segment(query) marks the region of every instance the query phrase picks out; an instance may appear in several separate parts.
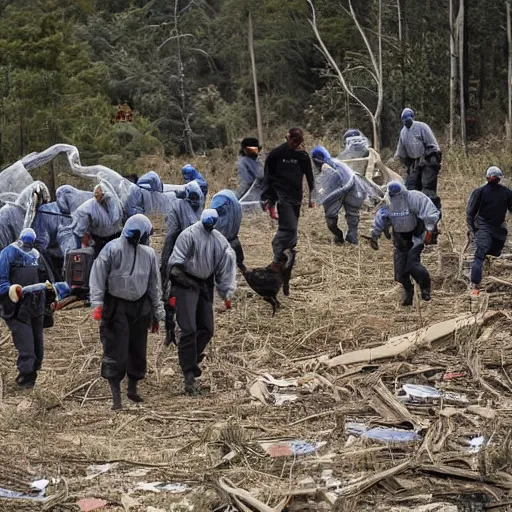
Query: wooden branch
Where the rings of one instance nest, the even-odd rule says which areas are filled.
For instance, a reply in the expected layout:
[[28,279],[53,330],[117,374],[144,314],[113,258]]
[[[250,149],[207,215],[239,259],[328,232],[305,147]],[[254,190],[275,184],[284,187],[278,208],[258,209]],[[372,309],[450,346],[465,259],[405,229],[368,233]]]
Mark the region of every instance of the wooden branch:
[[403,472],[410,468],[413,464],[413,459],[409,459],[399,465],[375,474],[359,482],[358,482],[344,486],[338,495],[345,497],[358,495],[372,487],[381,481],[385,479]]
[[377,128],[375,116],[372,112],[350,88],[346,82],[342,72],[334,59],[328,50],[323,41],[317,27],[315,7],[312,0],[306,0],[310,7],[312,13],[312,17],[309,21],[316,38],[320,46],[322,53],[328,62],[335,71],[341,84],[347,95],[359,104],[369,116],[372,122],[375,142],[377,138]]
[[235,486],[231,481],[226,478],[220,478],[218,483],[220,488],[236,500],[239,500],[245,502],[253,508],[260,512],[282,512],[288,501],[288,496],[281,500],[276,507],[272,508],[259,500],[247,491]]
[[448,320],[433,325],[429,327],[419,329],[415,331],[391,338],[384,344],[374,348],[364,349],[346,353],[323,362],[329,367],[369,362],[396,357],[410,350],[416,350],[423,346],[428,346],[432,343],[446,338],[451,335],[457,330],[463,327],[477,324],[480,325],[485,321],[499,313],[495,311],[490,311],[482,315],[475,315],[470,313],[461,315],[453,319]]

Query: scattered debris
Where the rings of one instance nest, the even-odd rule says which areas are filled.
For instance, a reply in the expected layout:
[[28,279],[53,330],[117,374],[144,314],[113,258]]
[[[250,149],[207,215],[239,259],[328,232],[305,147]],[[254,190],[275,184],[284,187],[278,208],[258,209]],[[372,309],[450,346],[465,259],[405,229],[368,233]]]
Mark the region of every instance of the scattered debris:
[[328,443],[324,442],[311,443],[301,440],[260,440],[259,444],[266,453],[272,457],[277,457],[299,455],[305,455],[315,453],[320,448],[326,445]]
[[156,482],[146,483],[142,482],[137,484],[134,490],[140,490],[158,492],[164,491],[168,492],[172,494],[179,494],[187,492],[189,490],[189,486],[187,484],[177,483],[173,483],[165,484],[161,482]]
[[107,464],[95,465],[88,466],[86,470],[86,475],[85,480],[91,480],[102,474],[103,474],[117,467],[119,465],[116,463],[105,463]]
[[387,343],[374,348],[358,350],[340,355],[326,361],[327,366],[332,368],[337,366],[372,362],[383,359],[387,359],[399,356],[406,352],[410,353],[424,346],[428,346],[453,334],[459,329],[477,324],[480,325],[485,321],[499,313],[494,311],[490,311],[482,315],[468,314],[464,314],[452,319],[441,322],[428,327],[419,329],[410,333],[390,338]]
[[250,385],[249,390],[251,396],[266,405],[274,405],[279,406],[294,402],[299,399],[299,395],[295,393],[281,393],[280,389],[291,389],[302,392],[312,392],[323,388],[332,389],[337,400],[338,398],[338,391],[329,380],[322,376],[314,373],[307,374],[297,379],[276,379],[268,373],[265,373],[260,376]]
[[32,482],[29,487],[31,492],[24,492],[12,490],[4,488],[0,488],[0,498],[7,499],[20,499],[39,500],[43,500],[45,496],[46,489],[50,482],[45,479],[41,479]]
[[448,381],[466,377],[468,373],[464,372],[448,372],[443,375],[443,379],[444,381]]
[[75,503],[79,506],[81,512],[92,512],[100,509],[106,506],[108,502],[104,500],[95,498],[82,498]]

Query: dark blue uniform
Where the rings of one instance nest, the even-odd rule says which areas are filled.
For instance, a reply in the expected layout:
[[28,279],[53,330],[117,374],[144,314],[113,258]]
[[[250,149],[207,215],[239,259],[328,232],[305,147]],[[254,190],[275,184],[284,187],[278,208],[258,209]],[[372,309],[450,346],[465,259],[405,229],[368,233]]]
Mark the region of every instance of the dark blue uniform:
[[4,248],[0,254],[0,287],[1,315],[11,332],[14,344],[18,352],[17,366],[19,373],[17,383],[25,387],[32,387],[35,383],[37,372],[41,367],[44,352],[43,339],[43,324],[46,300],[46,293],[43,285],[39,291],[24,294],[15,304],[9,297],[9,289],[11,285],[16,284],[23,287],[39,283],[39,254],[37,250],[26,246],[20,240]]

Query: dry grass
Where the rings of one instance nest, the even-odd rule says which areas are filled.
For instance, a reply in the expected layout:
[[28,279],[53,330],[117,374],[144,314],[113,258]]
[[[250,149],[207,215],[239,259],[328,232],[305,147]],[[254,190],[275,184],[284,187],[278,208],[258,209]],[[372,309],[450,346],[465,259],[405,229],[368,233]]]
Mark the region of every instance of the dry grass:
[[[354,372],[354,368],[324,369],[314,358],[379,344],[391,336],[483,307],[491,309],[510,308],[510,289],[493,287],[487,303],[471,304],[464,284],[456,279],[458,254],[464,239],[464,203],[472,187],[482,181],[466,174],[474,163],[480,176],[487,164],[485,153],[466,162],[454,154],[446,159],[440,188],[445,211],[441,246],[427,250],[424,259],[434,278],[433,300],[408,309],[399,307],[400,292],[393,280],[391,244],[384,240],[376,253],[363,242],[359,247],[333,245],[320,209],[303,210],[292,293],[272,320],[270,308],[240,280],[232,311],[225,311],[220,301],[216,306],[216,335],[210,347],[203,379],[212,393],[198,398],[184,397],[175,348],[164,349],[161,335],[150,335],[147,378],[140,389],[146,400],[141,407],[128,404],[122,413],[111,413],[107,385],[99,376],[101,350],[98,331],[87,310],[79,309],[56,313],[56,326],[46,332],[46,358],[36,388],[29,393],[15,390],[15,352],[5,327],[0,325],[0,449],[0,487],[25,490],[27,482],[39,477],[61,478],[59,491],[47,508],[72,511],[77,498],[92,495],[109,501],[108,511],[128,510],[121,500],[140,481],[188,482],[194,491],[185,495],[196,511],[208,511],[229,501],[217,484],[222,476],[266,502],[274,505],[306,475],[318,480],[323,469],[331,469],[346,485],[361,476],[370,476],[411,459],[411,468],[360,493],[356,491],[331,507],[321,493],[291,499],[288,510],[371,510],[442,501],[465,490],[485,489],[496,500],[505,500],[512,486],[502,473],[509,472],[509,430],[512,424],[512,393],[510,344],[512,323],[504,316],[485,339],[476,332],[460,332],[451,342],[414,354],[406,360],[390,361]],[[366,397],[369,387],[381,379],[392,393],[402,380],[399,376],[424,366],[442,367],[449,371],[467,371],[467,378],[442,385],[466,393],[472,402],[498,410],[493,421],[466,413],[449,419],[439,416],[440,406],[411,411],[429,426],[422,446],[384,446],[360,439],[347,448],[344,421],[380,422]],[[339,403],[329,388],[301,394],[299,400],[287,406],[266,406],[251,400],[247,386],[263,371],[278,377],[296,377],[313,370],[341,388]],[[241,235],[249,267],[269,263],[275,223],[263,215],[244,219]],[[270,458],[256,445],[256,439],[286,437],[329,443],[317,456]],[[182,496],[138,491],[131,495],[141,504],[129,510],[146,510],[150,505],[165,510],[186,510]],[[217,190],[235,181],[224,168],[220,157],[195,162]],[[460,478],[451,480],[424,469],[426,465],[443,465],[473,471],[483,482]],[[460,444],[460,437],[479,434],[492,437],[492,445],[478,456],[468,454]],[[83,479],[89,464],[120,461],[113,470],[92,480]],[[0,500],[0,510],[43,510],[40,504]],[[177,175],[178,161],[169,168],[156,161],[150,165],[166,175]],[[428,383],[424,374],[408,377],[407,382]],[[369,230],[371,216],[363,214],[361,232]],[[222,464],[221,457],[234,450],[235,458]],[[132,472],[147,468],[146,476]],[[502,278],[512,280],[503,270]]]

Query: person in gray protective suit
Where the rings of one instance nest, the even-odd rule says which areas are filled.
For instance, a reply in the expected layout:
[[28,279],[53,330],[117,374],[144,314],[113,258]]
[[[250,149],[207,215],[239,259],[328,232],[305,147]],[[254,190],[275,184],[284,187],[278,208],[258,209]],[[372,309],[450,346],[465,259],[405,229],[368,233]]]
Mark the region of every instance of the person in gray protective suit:
[[24,228],[21,233],[19,240],[7,246],[0,254],[0,310],[1,316],[11,332],[14,344],[18,352],[17,365],[19,373],[16,379],[17,385],[25,390],[34,387],[37,377],[37,373],[41,368],[44,353],[43,328],[45,305],[55,300],[55,293],[52,286],[47,287],[44,283],[40,283],[39,270],[39,253],[34,247],[36,236],[35,232],[30,228]]
[[236,259],[235,254],[226,238],[214,228],[218,218],[217,210],[205,209],[201,216],[201,220],[183,231],[178,237],[172,254],[169,260],[170,274],[172,285],[172,294],[175,299],[177,322],[181,332],[178,348],[179,361],[184,377],[184,391],[191,396],[199,391],[195,381],[201,374],[200,364],[204,357],[204,352],[214,333],[214,318],[213,303],[215,286],[219,295],[225,302],[227,309],[231,307],[230,301],[236,289]]
[[135,402],[143,401],[137,390],[137,382],[145,377],[146,370],[148,329],[158,333],[158,325],[165,315],[161,298],[162,294],[156,252],[149,246],[149,238],[152,231],[152,226],[148,218],[141,214],[136,214],[126,221],[121,237],[106,244],[94,262],[90,278],[90,292],[91,304],[94,308],[93,318],[100,321],[100,336],[103,347],[101,374],[109,383],[113,398],[113,410],[122,408],[120,384],[123,378],[128,374],[128,398]]
[[[160,272],[164,299],[168,298],[170,294],[170,286],[168,262],[173,250],[177,239],[181,232],[199,220],[204,206],[204,196],[198,182],[194,180],[184,186],[184,198],[172,201],[170,209],[165,218],[166,228],[166,234],[162,251]],[[173,301],[166,300],[165,304],[166,318],[165,322],[166,328],[166,346],[176,342],[175,330],[176,326],[175,321],[175,307]]]
[[421,290],[422,300],[429,301],[431,297],[431,282],[429,272],[421,262],[421,254],[425,245],[429,245],[432,240],[432,236],[439,218],[439,211],[429,197],[418,191],[408,190],[399,182],[393,181],[388,184],[387,205],[380,208],[376,213],[371,234],[371,245],[373,249],[378,249],[378,239],[390,224],[393,230],[395,280],[404,287],[403,307],[413,305],[414,289],[411,277],[417,282]]
[[107,183],[101,183],[94,188],[94,197],[88,200],[78,207],[73,214],[73,220],[71,225],[71,229],[73,236],[72,244],[74,249],[78,249],[82,247],[83,240],[86,235],[90,236],[94,242],[94,251],[96,258],[106,243],[119,237],[122,229],[122,223],[124,214],[121,202],[115,193]]
[[[324,208],[326,222],[329,230],[334,236],[334,242],[339,245],[346,241],[353,244],[358,244],[358,228],[360,217],[360,211],[364,204],[366,198],[374,196],[366,181],[341,161],[333,159],[323,146],[316,146],[312,152],[312,158],[315,165],[321,171],[317,178],[317,200]],[[345,212],[345,217],[348,229],[346,237],[338,225],[338,216],[342,206]]]
[[[82,204],[93,196],[92,192],[79,190],[69,185],[63,185],[56,190],[56,201],[41,205],[37,210],[35,219],[32,226],[37,236],[35,244],[35,248],[43,255],[51,267],[51,271],[56,281],[62,281],[62,274],[64,258],[59,241],[59,233],[63,233],[66,227],[70,226],[72,222],[72,213]],[[68,233],[72,232],[69,228]]]

